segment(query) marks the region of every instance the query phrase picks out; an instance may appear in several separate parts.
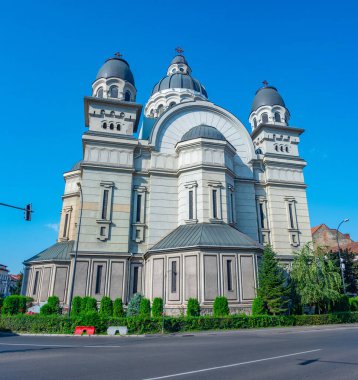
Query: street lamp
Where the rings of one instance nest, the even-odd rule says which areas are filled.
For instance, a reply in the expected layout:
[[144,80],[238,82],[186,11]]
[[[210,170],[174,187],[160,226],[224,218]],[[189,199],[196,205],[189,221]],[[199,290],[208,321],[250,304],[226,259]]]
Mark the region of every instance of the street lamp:
[[342,224],[349,221],[349,218],[345,218],[347,219],[342,220],[339,224],[336,231],[337,231],[336,236],[337,243],[338,249],[339,259],[340,263],[341,275],[342,279],[343,287],[344,294],[346,294],[346,289],[344,277],[344,264],[341,257],[341,252],[339,242],[339,229]]
[[82,190],[81,183],[77,183],[79,189],[80,195],[80,212],[78,228],[77,235],[76,247],[75,250],[74,263],[72,275],[71,286],[69,300],[68,312],[68,316],[70,316],[71,312],[72,302],[73,297],[74,287],[75,278],[77,261],[80,232],[81,226],[82,213],[83,205],[83,195]]

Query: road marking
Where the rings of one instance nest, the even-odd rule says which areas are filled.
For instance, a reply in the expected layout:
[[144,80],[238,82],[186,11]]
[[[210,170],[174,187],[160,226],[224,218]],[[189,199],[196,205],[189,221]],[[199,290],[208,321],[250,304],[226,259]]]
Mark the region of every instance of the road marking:
[[53,347],[72,348],[118,348],[123,346],[113,345],[90,345],[80,346],[68,345],[48,344],[40,344],[12,343],[0,343],[0,345],[7,346],[21,346],[40,347]]
[[221,369],[239,366],[249,364],[272,360],[283,358],[300,355],[303,354],[315,352],[322,350],[323,349],[315,349],[313,350],[312,350],[300,352],[289,354],[278,356],[266,358],[243,362],[226,365],[208,368],[197,370],[179,373],[168,375],[150,378],[142,379],[145,380],[156,380],[169,378],[176,377],[193,374],[211,371],[219,369]]

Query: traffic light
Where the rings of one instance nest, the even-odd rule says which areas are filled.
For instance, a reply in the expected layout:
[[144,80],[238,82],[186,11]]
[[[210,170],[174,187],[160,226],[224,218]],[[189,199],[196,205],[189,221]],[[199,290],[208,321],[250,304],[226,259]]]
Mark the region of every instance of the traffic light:
[[33,205],[29,204],[27,205],[26,205],[25,209],[25,213],[24,217],[26,221],[31,221],[32,206]]

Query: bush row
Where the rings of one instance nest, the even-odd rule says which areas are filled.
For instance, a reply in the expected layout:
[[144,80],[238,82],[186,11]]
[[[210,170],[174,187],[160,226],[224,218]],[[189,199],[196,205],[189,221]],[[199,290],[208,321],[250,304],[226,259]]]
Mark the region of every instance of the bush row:
[[[0,331],[24,332],[29,333],[72,334],[76,326],[81,325],[93,325],[96,329],[96,333],[105,333],[109,326],[116,326],[120,325],[127,326],[129,334],[160,333],[162,328],[162,318],[144,318],[138,317],[116,318],[101,317],[97,312],[92,312],[71,317],[60,315],[26,315],[20,314],[12,316],[6,316],[4,315],[0,317]],[[167,333],[191,331],[198,331],[222,329],[242,329],[253,328],[316,325],[350,323],[358,323],[358,312],[343,312],[341,313],[314,315],[290,315],[270,316],[266,315],[256,316],[250,316],[241,314],[223,317],[199,316],[201,317],[164,317],[164,328]]]

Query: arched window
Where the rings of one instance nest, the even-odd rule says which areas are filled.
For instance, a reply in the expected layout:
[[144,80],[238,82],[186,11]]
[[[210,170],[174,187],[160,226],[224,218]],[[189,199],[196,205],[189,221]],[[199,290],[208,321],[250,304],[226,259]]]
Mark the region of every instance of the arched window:
[[125,99],[123,100],[127,101],[131,101],[131,93],[128,91],[126,91],[125,94]]
[[150,117],[154,117],[154,111],[152,108],[150,112]]
[[101,86],[97,91],[96,97],[97,96],[99,98],[103,98],[103,89]]
[[281,122],[281,116],[279,112],[275,112],[274,114],[274,118],[276,122]]
[[105,122],[102,123],[102,128],[105,129],[107,128],[107,123]]
[[113,98],[118,98],[118,87],[116,86],[111,86],[109,92],[110,97]]
[[112,131],[114,128],[114,124],[112,123],[111,122],[109,127]]
[[262,122],[263,124],[267,124],[268,122],[268,115],[267,113],[263,113],[262,116]]
[[287,145],[285,148],[285,150],[288,154],[289,150],[288,146]]
[[257,120],[255,117],[253,120],[254,128],[258,127],[257,126]]
[[121,129],[121,125],[118,123],[116,127],[119,132]]
[[105,115],[105,110],[101,110],[101,115],[105,116],[103,115]]
[[284,148],[281,144],[280,149],[282,153],[284,150]]
[[169,105],[169,107],[172,107],[176,105],[176,103],[175,102],[171,102]]
[[124,112],[121,112],[119,116],[120,118],[124,118],[125,115]]
[[256,150],[256,154],[263,154],[262,150],[263,149],[259,148]]
[[158,114],[158,116],[162,115],[162,114],[164,111],[164,106],[163,105],[159,105],[157,110]]
[[115,112],[113,111],[111,111],[110,114],[111,117],[115,117]]
[[278,151],[279,150],[278,145],[275,145],[275,150]]

